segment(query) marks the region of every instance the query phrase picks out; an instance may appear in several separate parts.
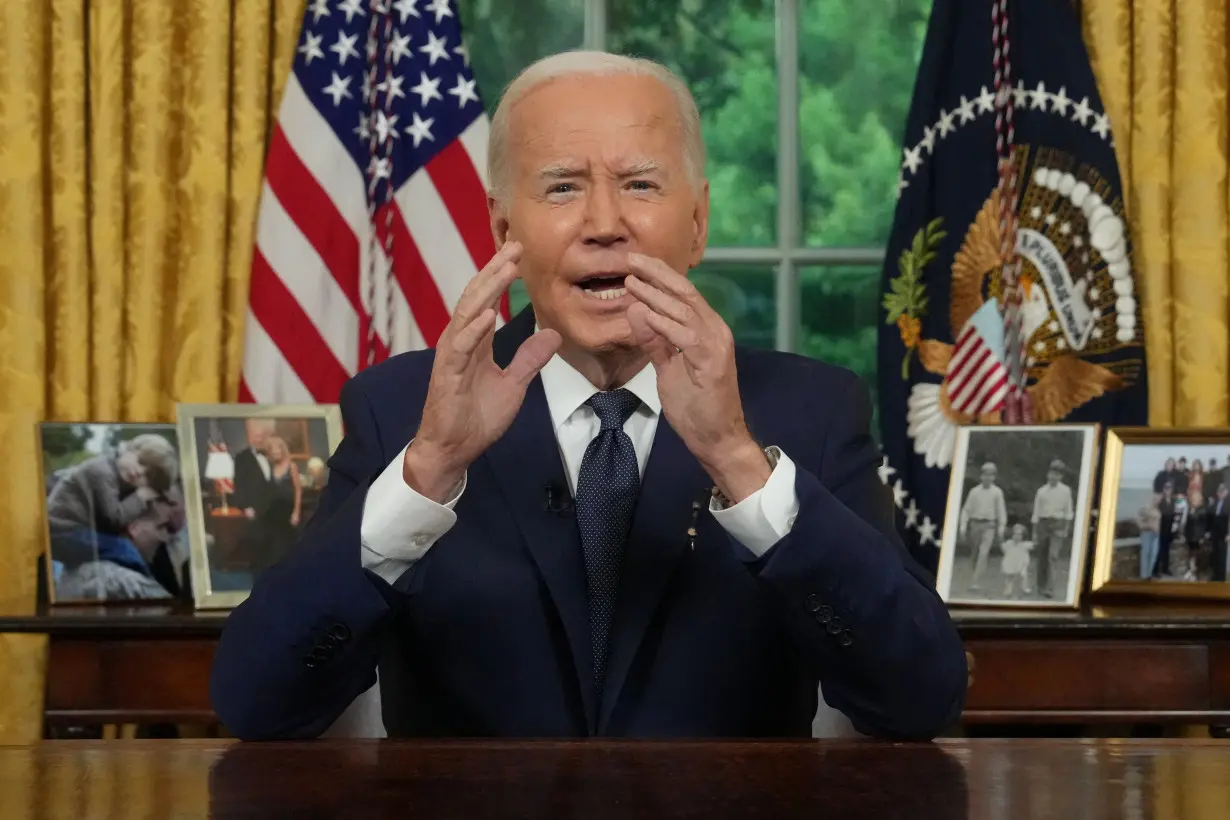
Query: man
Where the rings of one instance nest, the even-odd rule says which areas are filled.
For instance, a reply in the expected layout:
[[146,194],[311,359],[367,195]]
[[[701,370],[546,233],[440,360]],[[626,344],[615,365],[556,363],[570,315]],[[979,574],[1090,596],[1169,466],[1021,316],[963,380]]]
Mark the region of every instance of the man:
[[1207,468],[1204,474],[1202,492],[1204,498],[1206,502],[1215,499],[1217,494],[1218,488],[1224,481],[1222,468],[1219,467],[1216,458],[1210,458],[1208,464]]
[[254,519],[260,515],[268,501],[271,467],[265,451],[274,429],[274,420],[263,418],[249,418],[244,420],[245,432],[248,446],[234,455],[234,489],[229,502],[243,511],[249,520]]
[[1075,516],[1072,489],[1061,481],[1066,469],[1064,462],[1058,458],[1050,461],[1045,484],[1036,491],[1032,517],[1037,558],[1037,587],[1044,597],[1053,598],[1055,593],[1052,583],[1061,570],[1060,557],[1071,536],[1071,527]]
[[1226,582],[1228,536],[1230,532],[1230,500],[1226,486],[1223,482],[1217,488],[1215,497],[1211,498],[1208,509],[1208,527],[1210,534],[1212,549],[1211,561],[1212,569],[1211,581]]
[[100,547],[95,558],[64,570],[55,583],[56,594],[63,600],[103,600],[108,601],[170,598],[173,592],[162,585],[151,568],[156,555],[168,539],[169,504],[154,500],[144,512],[124,526],[121,540],[114,536],[98,535],[100,542],[109,546],[106,550]]
[[959,538],[970,546],[973,568],[970,591],[981,590],[981,581],[988,561],[990,550],[997,539],[1002,542],[1007,520],[1006,507],[1002,489],[996,485],[997,467],[993,462],[985,462],[980,469],[980,483],[970,490],[961,511],[959,523]]
[[[509,86],[492,121],[489,162],[491,227],[500,252],[468,285],[434,351],[401,355],[352,379],[341,397],[347,435],[331,459],[328,487],[302,542],[258,581],[249,599],[230,615],[210,680],[214,706],[229,729],[242,738],[316,737],[378,676],[389,735],[574,736],[808,736],[821,682],[826,700],[866,733],[899,738],[931,738],[959,715],[967,681],[960,639],[927,574],[909,559],[895,533],[891,502],[878,478],[867,391],[851,374],[801,357],[734,348],[729,329],[683,275],[703,258],[709,200],[697,111],[686,88],[661,65],[612,55],[573,52],[540,61]],[[520,275],[534,308],[495,333],[499,298]]]

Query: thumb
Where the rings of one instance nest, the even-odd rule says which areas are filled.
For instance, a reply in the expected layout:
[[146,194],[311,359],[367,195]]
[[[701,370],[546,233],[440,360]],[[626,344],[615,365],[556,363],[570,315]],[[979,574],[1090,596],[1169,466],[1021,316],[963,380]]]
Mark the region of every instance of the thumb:
[[562,344],[562,338],[558,332],[552,329],[543,329],[535,333],[521,344],[512,361],[504,371],[505,375],[523,389],[551,358]]
[[655,369],[659,369],[669,363],[673,352],[673,346],[648,324],[647,317],[650,308],[639,302],[628,307],[627,316],[635,343],[649,354]]

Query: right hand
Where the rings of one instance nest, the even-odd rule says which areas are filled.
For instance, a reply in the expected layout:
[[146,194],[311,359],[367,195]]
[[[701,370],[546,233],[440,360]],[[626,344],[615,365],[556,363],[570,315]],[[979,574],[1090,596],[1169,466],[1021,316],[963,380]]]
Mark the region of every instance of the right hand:
[[502,370],[493,359],[492,345],[499,299],[518,275],[517,263],[521,252],[521,244],[509,240],[467,285],[450,321],[438,341],[421,422],[403,462],[403,476],[408,486],[425,497],[442,504],[461,480],[470,464],[507,430],[519,410],[530,382],[561,346],[561,337],[555,330],[542,329],[523,342],[509,366]]

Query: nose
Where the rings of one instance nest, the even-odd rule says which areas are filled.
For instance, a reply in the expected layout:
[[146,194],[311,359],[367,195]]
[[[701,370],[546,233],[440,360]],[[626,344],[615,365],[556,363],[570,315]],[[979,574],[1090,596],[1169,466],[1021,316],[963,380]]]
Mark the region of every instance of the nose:
[[600,180],[592,186],[586,199],[584,235],[583,240],[586,245],[601,247],[612,247],[628,242],[627,228],[622,209],[622,202],[617,184],[610,181]]

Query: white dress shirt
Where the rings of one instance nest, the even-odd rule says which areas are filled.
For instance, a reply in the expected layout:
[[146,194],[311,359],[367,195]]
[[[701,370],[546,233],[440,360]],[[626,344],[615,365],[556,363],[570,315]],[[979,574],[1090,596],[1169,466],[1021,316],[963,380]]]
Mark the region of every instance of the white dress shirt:
[[[403,476],[404,449],[395,457],[367,491],[361,522],[362,566],[392,584],[457,522],[454,507],[466,490],[465,479],[451,498],[442,505],[426,498],[407,486]],[[795,465],[782,452],[765,486],[735,505],[722,509],[713,501],[709,509],[721,526],[758,558],[792,529],[799,507],[795,486]],[[599,390],[557,354],[541,369],[541,379],[570,488],[574,496],[584,452],[600,429],[600,419],[585,402]],[[634,445],[642,477],[662,410],[653,367],[649,363],[624,386],[642,401],[623,427]]]

